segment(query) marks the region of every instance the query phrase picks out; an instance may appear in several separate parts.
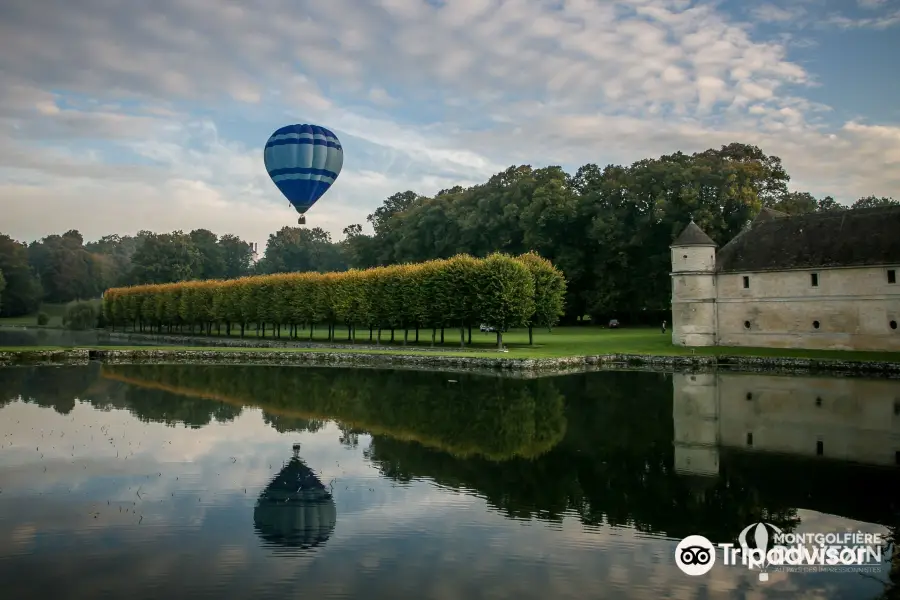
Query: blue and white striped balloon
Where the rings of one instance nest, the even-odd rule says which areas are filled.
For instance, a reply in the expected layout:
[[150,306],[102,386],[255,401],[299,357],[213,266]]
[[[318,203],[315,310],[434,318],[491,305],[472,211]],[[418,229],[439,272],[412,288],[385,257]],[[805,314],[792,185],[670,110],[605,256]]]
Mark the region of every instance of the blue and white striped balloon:
[[265,168],[275,184],[298,212],[302,215],[328,190],[337,178],[343,166],[343,149],[336,135],[326,128],[309,124],[296,124],[283,127],[275,131],[266,142],[264,153]]

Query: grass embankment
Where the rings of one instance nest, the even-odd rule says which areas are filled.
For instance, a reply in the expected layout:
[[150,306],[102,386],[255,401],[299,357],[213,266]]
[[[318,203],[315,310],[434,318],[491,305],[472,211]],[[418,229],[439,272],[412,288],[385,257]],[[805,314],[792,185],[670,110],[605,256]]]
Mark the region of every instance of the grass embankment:
[[[655,328],[631,328],[612,330],[593,327],[558,327],[550,333],[536,330],[534,334],[534,346],[528,346],[528,330],[515,330],[504,334],[504,344],[508,349],[508,353],[496,353],[495,335],[473,330],[471,345],[467,344],[468,351],[454,351],[459,343],[457,330],[446,330],[443,356],[490,356],[500,358],[553,358],[618,354],[669,356],[747,356],[881,362],[900,362],[900,352],[871,352],[733,347],[689,348],[672,345],[670,331],[664,334]],[[191,350],[225,352],[353,352],[379,354],[424,354],[430,346],[430,330],[420,332],[420,341],[416,345],[412,331],[407,346],[402,343],[402,331],[396,333],[394,344],[389,343],[389,333],[383,335],[383,343],[378,347],[368,343],[368,331],[365,336],[359,335],[353,349],[315,348],[259,348],[200,346],[105,346],[104,349],[143,350]],[[327,331],[323,328],[315,332],[313,341],[327,343]],[[9,351],[36,350],[34,347],[0,348]],[[334,343],[348,343],[339,330]],[[244,339],[250,341],[258,339],[253,332]],[[44,347],[43,350],[54,350],[58,347]],[[289,337],[282,337],[280,341],[290,341]],[[264,339],[273,340],[271,333]],[[309,341],[306,336],[297,341]],[[484,352],[473,353],[472,349]]]
[[[0,327],[5,326],[18,326],[39,327],[53,329],[58,329],[64,327],[62,322],[66,307],[66,304],[43,304],[38,312],[27,315],[15,317],[4,317],[0,318]],[[38,325],[38,314],[42,312],[48,315],[48,324],[41,326]]]

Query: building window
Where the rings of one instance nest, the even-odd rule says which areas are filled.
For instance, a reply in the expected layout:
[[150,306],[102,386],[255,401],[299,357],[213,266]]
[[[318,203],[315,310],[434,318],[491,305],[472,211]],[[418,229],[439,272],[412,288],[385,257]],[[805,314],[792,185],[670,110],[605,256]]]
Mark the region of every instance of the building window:
[[891,320],[893,321],[890,321],[889,325],[892,330],[896,330],[898,328],[898,324],[896,320]]
[[811,286],[814,287],[818,287],[818,274],[816,273],[812,273],[811,276]]
[[818,407],[821,407],[822,405],[822,398],[820,397],[816,397],[815,405]]
[[753,396],[751,392],[747,392],[746,396],[746,400],[752,400]]
[[752,446],[753,444],[753,436],[752,432],[748,432],[746,435],[746,445],[748,446]]
[[744,328],[749,330],[751,326],[751,325],[750,321],[744,321]]
[[824,452],[824,445],[823,441],[820,440],[816,442],[816,454],[819,456],[823,456]]
[[749,276],[743,276],[743,288],[748,289],[749,287]]
[[819,329],[820,325],[820,322],[817,320],[813,322],[813,326],[815,329]]
[[888,283],[891,284],[895,284],[897,280],[896,277],[896,270],[892,269],[891,269],[887,271],[887,275]]

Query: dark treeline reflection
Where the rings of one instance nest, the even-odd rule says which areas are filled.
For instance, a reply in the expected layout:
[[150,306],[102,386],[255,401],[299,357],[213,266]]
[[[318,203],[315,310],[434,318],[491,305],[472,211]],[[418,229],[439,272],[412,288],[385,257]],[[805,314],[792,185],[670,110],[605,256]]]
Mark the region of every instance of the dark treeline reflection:
[[65,414],[74,407],[75,397],[100,408],[125,408],[141,420],[202,426],[213,420],[230,421],[239,415],[243,407],[261,407],[266,421],[279,431],[317,431],[328,420],[339,421],[347,444],[352,444],[357,433],[385,434],[395,438],[412,441],[462,457],[478,454],[493,459],[537,456],[563,440],[566,428],[563,398],[551,381],[396,370],[365,370],[261,366],[144,365],[91,365],[87,367],[24,367],[0,370],[0,401],[8,402],[22,396],[25,401],[53,408]]
[[[262,408],[264,419],[278,431],[316,431],[332,420],[339,423],[342,444],[356,445],[358,433],[373,436],[364,454],[388,478],[403,482],[421,478],[482,496],[493,508],[510,517],[558,521],[571,514],[587,525],[628,525],[643,531],[678,538],[697,533],[716,541],[733,541],[745,526],[762,519],[790,532],[799,523],[798,507],[893,527],[897,522],[900,483],[896,470],[826,460],[721,449],[718,476],[696,477],[676,473],[674,455],[673,382],[667,375],[632,372],[608,372],[530,380],[502,377],[406,371],[291,367],[146,365],[93,365],[86,367],[0,369],[0,402],[20,398],[67,413],[77,397],[100,409],[124,408],[144,420],[201,426],[213,420],[233,420],[245,406]],[[318,518],[327,530],[328,512],[318,512],[284,517],[302,522]],[[259,522],[277,523],[282,517],[273,515]]]
[[88,401],[94,408],[102,410],[121,409],[129,411],[142,421],[162,422],[170,425],[181,424],[194,428],[200,428],[214,421],[225,422],[233,420],[243,412],[241,406],[213,400],[176,394],[169,391],[130,385],[101,377],[101,367],[98,362],[85,366],[33,367],[13,367],[0,369],[0,406],[20,398],[26,402],[53,409],[62,414],[67,414],[74,408],[76,400]]
[[374,437],[369,455],[386,476],[402,481],[424,476],[449,487],[469,489],[485,497],[490,504],[508,516],[558,521],[567,513],[576,513],[585,525],[632,526],[641,531],[679,537],[699,533],[715,540],[732,540],[747,524],[763,519],[789,531],[798,523],[795,507],[775,494],[761,497],[752,478],[729,472],[717,479],[702,482],[677,474],[674,470],[672,380],[657,374],[623,372],[579,375],[554,378],[554,384],[566,399],[567,436],[551,451],[533,460],[513,460],[498,462],[476,459],[464,460],[383,436]]
[[539,455],[560,441],[565,434],[564,405],[562,397],[550,381],[517,379],[459,374],[451,375],[417,371],[257,366],[144,365],[104,365],[102,371],[103,378],[190,396],[200,396],[233,404],[262,408],[270,422],[290,417],[314,425],[321,420],[335,420],[349,428],[413,441],[460,456],[481,455],[494,459]]

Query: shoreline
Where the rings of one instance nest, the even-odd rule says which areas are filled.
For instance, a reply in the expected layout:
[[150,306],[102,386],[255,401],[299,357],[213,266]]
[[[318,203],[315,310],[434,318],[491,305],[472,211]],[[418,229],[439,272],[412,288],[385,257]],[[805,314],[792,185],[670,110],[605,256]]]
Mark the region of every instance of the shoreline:
[[[366,350],[389,351],[402,351],[405,347],[397,342],[377,344],[368,341],[353,343],[346,341],[337,341],[331,342],[324,340],[281,339],[272,337],[263,338],[250,335],[244,338],[234,337],[172,334],[139,333],[102,331],[98,332],[98,339],[147,344],[152,342],[160,346],[177,346],[241,348],[305,349]],[[480,355],[500,355],[505,354],[495,349],[464,347],[458,345],[426,346],[410,344],[409,348],[417,352],[450,353],[462,353]]]
[[28,348],[0,351],[0,366],[27,365],[72,365],[98,361],[114,364],[142,363],[173,364],[240,364],[396,368],[457,372],[499,372],[511,376],[538,377],[612,370],[645,370],[662,372],[683,371],[712,371],[720,369],[737,372],[754,372],[796,374],[827,373],[844,376],[900,378],[900,363],[845,360],[721,355],[717,356],[691,356],[636,354],[612,354],[550,358],[510,358],[499,353],[494,356],[442,356],[440,352],[411,354],[398,352],[375,353],[314,351],[242,350],[165,348],[121,349],[112,346],[107,348],[80,348],[62,349]]

